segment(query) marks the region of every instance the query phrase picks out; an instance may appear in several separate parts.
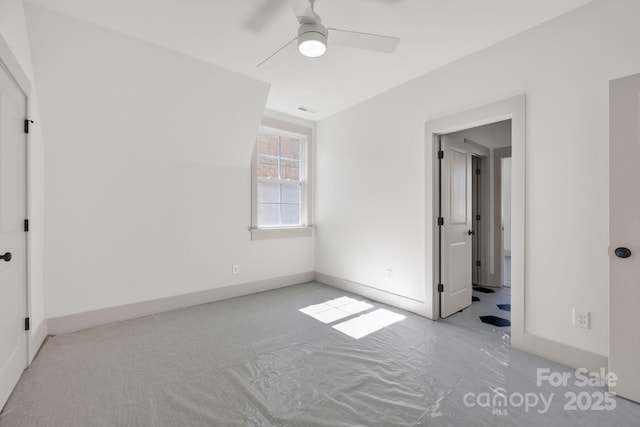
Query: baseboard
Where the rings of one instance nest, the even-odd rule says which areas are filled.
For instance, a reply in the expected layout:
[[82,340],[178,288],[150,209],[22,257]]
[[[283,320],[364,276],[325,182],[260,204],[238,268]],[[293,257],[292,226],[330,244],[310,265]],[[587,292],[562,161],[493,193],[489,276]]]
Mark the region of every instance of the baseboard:
[[[609,361],[607,357],[534,335],[525,332],[523,344],[514,348],[575,368],[584,368],[592,372],[599,372],[601,367],[607,369]],[[317,272],[314,279],[318,282],[347,291],[424,316],[426,311],[424,302],[390,293],[358,283]]]
[[411,312],[421,315],[426,317],[427,309],[425,302],[384,291],[362,284],[322,273],[315,272],[315,281],[340,289],[360,295],[371,299],[380,302]]
[[523,344],[519,349],[551,360],[568,366],[575,369],[580,368],[586,369],[590,372],[598,373],[602,367],[608,371],[608,358],[604,356],[574,347],[570,346],[566,344],[554,341],[531,334],[525,332]]
[[[303,273],[252,282],[142,302],[51,318],[40,323],[30,336],[29,359],[33,359],[48,333],[52,335],[66,333],[106,324],[217,301],[304,283],[314,280],[327,285],[363,296],[426,317],[427,310],[425,302],[384,291],[366,285],[318,272]],[[546,358],[573,368],[584,368],[592,372],[599,372],[600,368],[608,369],[608,358],[604,356],[531,334],[525,332],[523,343],[515,348]]]
[[32,330],[29,336],[29,354],[28,356],[29,364],[31,363],[39,351],[46,337],[48,332],[47,327],[48,325],[46,320],[42,320],[36,328]]
[[54,335],[66,333],[106,324],[164,312],[252,294],[308,282],[314,280],[314,271],[224,287],[136,303],[62,316],[47,319],[46,328],[49,334]]

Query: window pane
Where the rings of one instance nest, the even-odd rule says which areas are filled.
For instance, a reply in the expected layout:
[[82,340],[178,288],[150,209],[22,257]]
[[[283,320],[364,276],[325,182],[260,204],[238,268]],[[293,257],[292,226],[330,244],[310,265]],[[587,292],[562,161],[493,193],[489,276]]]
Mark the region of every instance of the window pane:
[[294,160],[286,160],[282,159],[281,162],[281,179],[293,180],[300,181],[300,161]]
[[270,182],[258,181],[258,203],[280,203],[280,184],[276,182]]
[[289,159],[293,159],[300,160],[301,143],[301,139],[283,136],[280,139],[280,153],[281,157]]
[[282,225],[300,225],[300,204],[281,204],[282,211],[281,209],[282,215]]
[[267,157],[258,155],[257,161],[258,161],[257,167],[258,177],[261,178],[278,178],[278,162],[277,158]]
[[301,194],[301,185],[298,183],[286,183],[282,185],[282,203],[291,203],[300,204]]
[[269,226],[273,226],[280,225],[280,204],[264,204],[258,203],[257,217],[258,227]]
[[260,132],[257,138],[257,150],[258,154],[263,154],[277,156],[279,155],[279,137],[276,135]]

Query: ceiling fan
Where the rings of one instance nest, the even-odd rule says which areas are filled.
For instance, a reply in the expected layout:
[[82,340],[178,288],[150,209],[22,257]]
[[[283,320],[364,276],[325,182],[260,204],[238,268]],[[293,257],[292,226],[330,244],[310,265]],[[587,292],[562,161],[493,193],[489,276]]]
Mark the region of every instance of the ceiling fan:
[[[297,36],[259,63],[256,67],[259,67],[289,46],[292,42],[297,41],[298,51],[306,57],[318,57],[326,54],[328,38],[332,44],[373,51],[388,53],[393,53],[399,42],[399,38],[367,33],[325,27],[320,17],[315,11],[315,0],[288,0],[295,14],[299,24]],[[264,26],[267,19],[274,14],[274,10],[283,4],[283,0],[267,0],[256,14],[247,23],[248,28],[259,30]],[[400,0],[385,0],[388,1],[397,2]]]

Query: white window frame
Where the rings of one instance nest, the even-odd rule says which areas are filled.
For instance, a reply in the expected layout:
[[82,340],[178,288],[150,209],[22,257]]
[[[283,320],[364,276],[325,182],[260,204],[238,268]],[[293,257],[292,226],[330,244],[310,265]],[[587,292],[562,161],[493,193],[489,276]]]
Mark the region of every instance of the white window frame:
[[302,181],[301,209],[300,216],[301,225],[289,226],[258,227],[258,210],[257,189],[258,185],[257,166],[257,142],[254,148],[252,158],[252,211],[251,240],[300,237],[309,237],[313,235],[312,216],[312,201],[313,151],[313,128],[269,117],[263,117],[260,128],[267,128],[279,133],[288,134],[303,138],[302,157]]

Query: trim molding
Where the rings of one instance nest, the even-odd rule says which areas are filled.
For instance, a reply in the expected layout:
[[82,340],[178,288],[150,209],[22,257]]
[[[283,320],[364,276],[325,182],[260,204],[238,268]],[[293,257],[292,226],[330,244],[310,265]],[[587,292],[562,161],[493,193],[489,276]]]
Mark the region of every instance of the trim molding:
[[[48,331],[51,335],[67,333],[106,324],[155,314],[276,289],[314,281],[353,293],[426,317],[428,308],[425,302],[384,291],[359,283],[318,272],[307,272],[292,275],[229,286],[136,303],[51,318],[41,322],[30,337],[30,361],[34,358],[45,339]],[[608,368],[608,358],[604,356],[531,334],[525,332],[520,350],[575,368],[583,368],[598,373],[600,368]]]
[[[522,345],[518,347],[512,346],[513,349],[517,349],[575,368],[584,368],[592,372],[599,373],[601,368],[607,369],[609,361],[607,357],[528,333],[525,333]],[[427,307],[426,303],[384,291],[362,284],[322,273],[315,272],[315,281],[369,298],[426,317]]]
[[251,228],[251,240],[261,240],[279,238],[286,238],[309,237],[313,236],[313,227],[309,226],[305,226],[301,227],[292,227],[270,228]]
[[49,334],[54,335],[72,332],[92,327],[169,311],[257,293],[308,282],[314,280],[314,271],[228,286],[152,300],[61,316],[47,319],[47,327]]
[[524,351],[568,366],[574,368],[583,368],[591,372],[599,373],[601,368],[604,368],[606,373],[608,370],[608,357],[604,356],[561,343],[537,336],[529,333],[525,333],[523,343],[520,349]]
[[29,337],[28,358],[30,364],[37,355],[47,336],[47,320],[42,320],[37,328],[33,329]]
[[429,318],[427,310],[426,302],[413,299],[381,290],[359,283],[322,273],[315,272],[315,281],[336,288],[357,294],[371,299],[380,302]]

